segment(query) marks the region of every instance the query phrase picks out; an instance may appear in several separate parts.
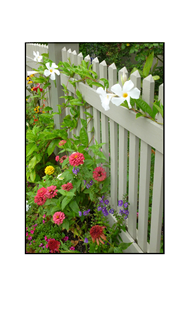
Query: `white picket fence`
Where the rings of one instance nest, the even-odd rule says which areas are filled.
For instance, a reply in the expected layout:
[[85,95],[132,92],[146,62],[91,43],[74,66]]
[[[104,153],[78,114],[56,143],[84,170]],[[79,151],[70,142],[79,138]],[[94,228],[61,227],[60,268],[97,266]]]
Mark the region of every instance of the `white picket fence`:
[[[111,190],[109,199],[111,206],[119,212],[118,201],[122,199],[123,194],[128,193],[129,197],[129,216],[126,221],[127,231],[120,234],[124,242],[132,242],[132,245],[124,252],[131,253],[156,253],[160,252],[160,247],[163,211],[163,126],[146,118],[141,117],[135,120],[136,113],[121,106],[117,107],[110,102],[110,110],[106,111],[102,108],[99,96],[96,92],[97,87],[91,88],[86,84],[79,82],[76,87],[81,93],[84,99],[91,107],[87,110],[93,115],[93,119],[89,122],[88,132],[94,127],[94,137],[97,141],[106,143],[101,149],[108,160],[110,155],[111,166],[109,174],[111,179]],[[124,70],[127,75],[127,70],[125,67],[120,70],[117,77],[117,70],[115,64],[107,67],[105,60],[99,63],[97,57],[92,62],[94,71],[98,74],[99,78],[103,78],[108,79],[110,87],[118,82],[121,84],[121,76]],[[153,191],[151,215],[150,243],[147,242],[148,216],[150,178],[151,156],[151,150],[152,146],[155,150],[155,158],[153,184]],[[150,74],[148,77],[143,80],[142,91],[142,98],[151,106],[154,99],[154,80]],[[82,53],[78,54],[74,51],[62,49],[62,61],[68,61],[69,57],[72,63],[79,65],[83,58]],[[25,54],[33,58],[33,51],[43,52],[47,49],[42,46],[33,46],[29,44]],[[141,79],[138,70],[129,76],[137,88],[141,89]],[[68,84],[68,90],[74,96],[75,90],[72,85],[68,82],[68,76],[61,73],[61,84]],[[159,88],[159,98],[163,104],[163,83]],[[80,118],[85,120],[84,107],[80,107]],[[108,218],[111,226],[115,222],[114,217],[109,213]],[[139,205],[138,228],[137,227],[137,200]],[[127,168],[129,165],[129,172],[128,191],[127,188]],[[75,133],[78,134],[82,124],[79,122]],[[140,167],[139,164],[139,140],[140,142]],[[83,60],[90,61],[90,57],[88,56]],[[89,132],[89,139],[91,139],[93,134]],[[158,116],[158,121],[162,121],[161,116]],[[65,114],[69,114],[68,107]],[[70,131],[70,138],[74,134]],[[128,144],[128,132],[129,134],[129,147]],[[139,184],[139,196],[138,193],[138,182]],[[60,61],[53,61],[57,63]]]

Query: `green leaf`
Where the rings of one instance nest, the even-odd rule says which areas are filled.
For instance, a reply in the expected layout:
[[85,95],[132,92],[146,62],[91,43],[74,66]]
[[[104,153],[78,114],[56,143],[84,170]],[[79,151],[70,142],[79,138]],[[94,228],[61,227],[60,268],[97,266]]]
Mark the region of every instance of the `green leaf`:
[[79,90],[76,90],[76,94],[78,97],[78,99],[82,101],[83,97],[82,99],[82,95]]
[[[68,219],[64,219],[63,221],[62,228],[67,230],[68,232],[69,228],[69,220]],[[63,210],[63,209],[62,208],[62,210]]]
[[155,80],[159,80],[161,78],[157,75],[153,76],[152,76],[154,80],[155,82]]
[[153,107],[153,111],[155,107],[157,111],[156,114],[158,111],[161,115],[163,119],[163,105],[160,104],[160,99],[158,102],[154,102]]
[[148,56],[145,64],[143,68],[143,73],[144,77],[147,77],[150,71],[153,61],[154,55],[154,51],[152,51],[152,53]]
[[114,253],[122,253],[122,249],[118,248],[120,247],[115,247],[114,249]]
[[136,119],[142,116],[144,117],[146,116],[140,113],[137,113],[136,115]]
[[34,182],[36,177],[36,173],[34,169],[33,169],[30,174],[31,183],[32,182]]
[[61,207],[62,210],[64,210],[64,209],[72,199],[72,197],[65,197],[62,202]]
[[78,213],[80,209],[76,201],[74,199],[72,202],[71,201],[69,205],[71,209],[72,210],[76,213]]
[[124,243],[124,242],[120,244],[119,243],[119,248],[122,250],[126,250],[132,243],[133,242],[129,243]]
[[26,156],[29,156],[33,151],[37,149],[37,145],[34,143],[30,143],[32,144],[28,144],[26,147]]
[[47,152],[49,157],[51,154],[52,154],[55,148],[59,142],[61,140],[57,139],[54,139],[56,140],[52,140],[48,147]]
[[80,139],[82,144],[87,147],[88,145],[88,136],[86,131],[84,127],[82,127],[80,131]]
[[104,82],[104,87],[109,88],[109,81],[108,80],[104,78],[100,78],[99,80]]
[[140,98],[138,99],[134,99],[137,106],[138,107],[143,111],[148,113],[154,120],[155,118],[153,112],[151,108],[148,104],[149,103],[147,103]]
[[34,168],[37,162],[36,156],[34,156],[30,161],[28,165],[28,166],[30,169]]
[[87,120],[83,119],[80,119],[83,127],[87,128]]

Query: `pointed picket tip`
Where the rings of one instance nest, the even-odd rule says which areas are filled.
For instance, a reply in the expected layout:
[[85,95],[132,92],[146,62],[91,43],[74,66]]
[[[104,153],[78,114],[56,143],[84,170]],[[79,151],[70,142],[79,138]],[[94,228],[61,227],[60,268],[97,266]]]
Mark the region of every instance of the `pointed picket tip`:
[[115,63],[112,63],[109,67],[109,68],[116,69],[116,67]]
[[145,78],[143,79],[150,82],[154,82],[154,80],[151,74],[149,75]]
[[92,62],[98,63],[99,61],[97,57],[95,57]]
[[83,57],[83,55],[81,51],[78,55],[79,57]]
[[88,55],[83,59],[86,60],[90,60],[90,56]]
[[128,73],[128,71],[126,67],[124,66],[123,68],[118,71],[124,73],[122,72],[127,73]]
[[131,74],[135,76],[137,77],[140,77],[141,78],[140,74],[138,70],[135,71]]
[[66,51],[66,47],[65,46],[62,50],[62,51]]
[[106,61],[104,59],[100,64],[104,66],[107,66]]
[[75,49],[72,53],[72,54],[77,55],[77,53]]

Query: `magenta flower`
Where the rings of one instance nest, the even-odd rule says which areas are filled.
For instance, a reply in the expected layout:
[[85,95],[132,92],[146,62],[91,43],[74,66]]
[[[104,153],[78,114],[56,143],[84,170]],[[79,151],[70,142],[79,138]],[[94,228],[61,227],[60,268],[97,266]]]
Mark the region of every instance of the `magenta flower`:
[[70,249],[71,250],[75,250],[75,247],[71,246]]
[[32,236],[30,236],[29,235],[28,240],[32,240]]
[[33,234],[34,234],[34,230],[31,230],[30,233]]
[[43,223],[45,223],[45,220],[43,220]]
[[28,236],[28,232],[26,232],[26,238]]
[[44,213],[43,217],[44,219],[46,215]]
[[55,158],[55,162],[56,160],[58,163],[59,159],[59,156],[56,156]]
[[62,239],[65,241],[66,241],[70,238],[67,236],[66,236]]
[[49,240],[48,239],[46,235],[45,236],[45,241]]

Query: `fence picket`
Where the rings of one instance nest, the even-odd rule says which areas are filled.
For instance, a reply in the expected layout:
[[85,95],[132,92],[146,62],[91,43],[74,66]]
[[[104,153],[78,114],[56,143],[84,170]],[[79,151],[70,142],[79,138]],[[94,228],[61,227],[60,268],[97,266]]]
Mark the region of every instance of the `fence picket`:
[[155,159],[154,176],[153,189],[152,208],[151,221],[150,242],[150,247],[149,252],[160,252],[161,231],[162,223],[163,201],[163,155],[156,150]]
[[127,193],[127,157],[128,139],[128,131],[121,126],[119,126],[119,200],[122,200],[123,196],[123,194]]
[[[134,83],[134,87],[139,88],[137,89],[141,90],[141,77],[137,69],[136,71],[131,74],[130,76],[130,80]],[[134,106],[134,109],[136,109],[136,103]]]
[[123,74],[124,72],[126,74],[127,80],[128,78],[128,71],[126,67],[123,67],[123,68],[119,70],[118,74],[119,82],[120,85],[123,86],[122,84],[121,77]]
[[[158,100],[160,100],[161,104],[163,104],[163,85],[162,83],[159,87]],[[163,119],[160,113],[158,113],[157,116],[157,120],[158,122],[163,123]]]
[[[111,119],[110,120],[110,146],[111,166],[111,194],[112,204],[113,206],[117,206],[117,170],[118,166],[117,165],[118,161],[117,156],[118,156],[117,145],[117,123]],[[108,67],[108,73],[109,87],[111,90],[111,86],[116,83],[117,83],[117,69],[114,63]]]
[[129,147],[129,204],[130,202],[129,208],[128,227],[128,231],[135,240],[136,238],[136,224],[137,208],[137,204],[138,174],[138,166],[139,146],[139,138],[134,135],[130,132]]
[[142,99],[147,102],[150,106],[152,109],[154,98],[154,93],[155,83],[153,78],[152,75],[150,75],[145,78],[144,78],[143,82],[143,86]]
[[151,152],[151,147],[141,140],[140,161],[140,173],[139,194],[139,205],[138,226],[138,244],[144,252],[147,252],[147,237],[148,217],[149,195],[150,174]]

